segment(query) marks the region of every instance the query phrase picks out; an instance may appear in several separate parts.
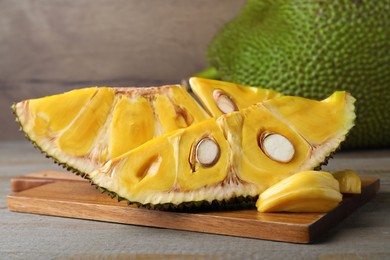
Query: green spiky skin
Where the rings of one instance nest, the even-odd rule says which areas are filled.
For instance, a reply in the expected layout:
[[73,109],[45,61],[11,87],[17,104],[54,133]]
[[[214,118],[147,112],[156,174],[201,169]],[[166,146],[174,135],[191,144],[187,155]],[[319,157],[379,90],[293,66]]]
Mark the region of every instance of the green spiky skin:
[[217,69],[220,79],[241,84],[271,88],[287,95],[296,95],[321,100],[336,90],[348,90],[357,100],[357,117],[356,127],[351,131],[349,140],[342,146],[347,148],[390,147],[390,111],[387,106],[390,102],[390,17],[389,12],[390,4],[388,0],[371,1],[367,0],[357,1],[333,1],[249,0],[240,14],[223,28],[209,44],[208,55],[209,64]]

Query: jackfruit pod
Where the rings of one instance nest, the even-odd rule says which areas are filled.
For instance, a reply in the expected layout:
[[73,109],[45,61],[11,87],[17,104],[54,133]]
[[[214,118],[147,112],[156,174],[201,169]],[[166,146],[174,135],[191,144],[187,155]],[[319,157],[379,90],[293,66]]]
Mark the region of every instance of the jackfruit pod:
[[176,85],[168,86],[144,88],[122,88],[94,87],[70,91],[65,93],[41,98],[22,101],[13,105],[14,112],[26,136],[40,149],[57,162],[75,171],[86,173],[101,167],[103,163],[124,153],[144,143],[149,140],[165,133],[197,123],[209,117],[205,112],[186,91],[183,87]]
[[361,192],[361,180],[359,176],[354,171],[347,169],[346,170],[342,170],[338,171],[332,173],[333,177],[339,182],[340,190],[341,193],[350,194],[360,194]]
[[227,82],[195,77],[189,79],[190,86],[192,90],[199,99],[202,104],[212,117],[217,117],[234,111],[238,111],[256,103],[264,101],[272,98],[281,96],[281,94],[273,90],[247,86],[243,86],[238,84]]
[[340,193],[338,181],[329,173],[321,171],[303,171],[295,174],[279,182],[262,193],[256,203],[257,210],[260,212],[328,212],[335,208],[342,201],[342,194]]

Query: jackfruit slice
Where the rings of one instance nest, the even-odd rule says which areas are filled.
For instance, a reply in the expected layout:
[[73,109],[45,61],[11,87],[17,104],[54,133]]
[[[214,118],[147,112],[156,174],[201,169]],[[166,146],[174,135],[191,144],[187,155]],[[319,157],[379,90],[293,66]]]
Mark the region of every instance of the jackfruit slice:
[[193,91],[210,115],[214,117],[218,117],[225,114],[246,108],[251,105],[276,97],[282,96],[282,94],[270,89],[265,89],[256,87],[244,86],[233,83],[227,82],[196,77],[193,77],[189,79],[190,86]]
[[[225,201],[240,197],[248,198],[255,197],[276,183],[298,172],[310,170],[318,166],[338,147],[354,124],[354,98],[345,92],[337,92],[324,101],[316,101],[295,97],[280,97],[262,102],[242,110],[206,120],[183,129],[180,129],[151,140],[124,154],[107,162],[102,168],[90,173],[91,181],[96,185],[132,203],[166,207],[178,207],[184,203],[209,203]],[[292,102],[291,110],[301,111],[311,105],[315,108],[316,116],[322,119],[311,122],[313,113],[290,114],[286,113],[286,118],[282,117],[280,111],[285,111],[286,106],[285,102]],[[311,131],[299,131],[305,126],[294,126],[296,122],[305,123],[313,131],[321,131],[324,140],[313,139]],[[330,110],[335,110],[340,113],[329,113]],[[332,125],[339,121],[344,123]]]
[[94,87],[70,91],[65,93],[41,98],[22,101],[13,105],[15,115],[27,137],[41,150],[57,162],[72,170],[86,174],[101,167],[103,163],[141,145],[147,141],[168,132],[200,122],[210,117],[187,92],[184,87],[177,85],[159,87],[141,88],[122,88]]
[[262,193],[256,203],[257,210],[260,212],[327,212],[335,208],[342,201],[342,194],[340,193],[338,181],[329,173],[321,171],[303,171],[295,174],[285,179],[274,185]]

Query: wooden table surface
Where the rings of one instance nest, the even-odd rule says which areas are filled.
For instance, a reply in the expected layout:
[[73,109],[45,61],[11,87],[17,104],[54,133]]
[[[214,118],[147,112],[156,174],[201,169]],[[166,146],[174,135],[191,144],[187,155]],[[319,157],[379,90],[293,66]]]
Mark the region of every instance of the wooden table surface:
[[10,191],[10,179],[36,171],[59,168],[41,154],[26,141],[1,141],[0,146],[0,259],[157,259],[202,259],[365,259],[390,259],[390,150],[350,151],[337,153],[324,169],[330,171],[338,169],[350,168],[355,170],[361,175],[380,177],[381,189],[376,197],[332,229],[316,244],[295,244],[182,231],[117,224],[83,220],[10,212],[6,206],[6,196]]

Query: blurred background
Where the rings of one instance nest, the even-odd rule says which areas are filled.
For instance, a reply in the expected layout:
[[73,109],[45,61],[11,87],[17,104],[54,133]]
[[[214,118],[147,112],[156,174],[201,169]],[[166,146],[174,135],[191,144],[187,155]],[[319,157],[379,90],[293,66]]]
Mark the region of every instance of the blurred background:
[[180,83],[181,79],[190,76],[206,67],[206,48],[212,37],[220,27],[238,13],[246,0],[118,0],[114,1],[106,0],[28,0],[24,1],[0,0],[0,140],[23,139],[23,134],[18,131],[19,127],[15,121],[10,108],[13,102],[64,92],[72,89],[91,86],[147,86]]

